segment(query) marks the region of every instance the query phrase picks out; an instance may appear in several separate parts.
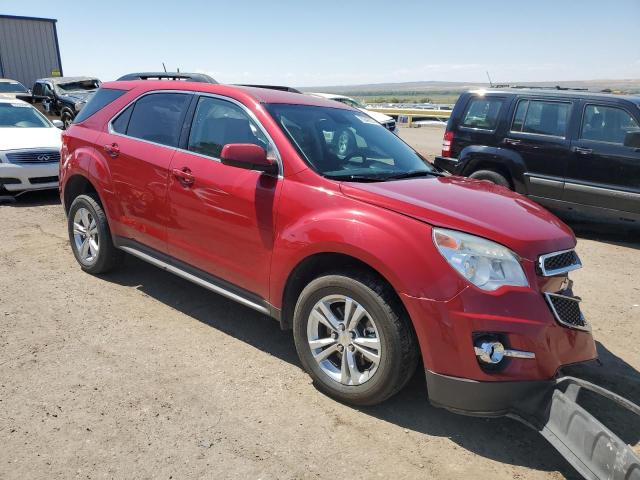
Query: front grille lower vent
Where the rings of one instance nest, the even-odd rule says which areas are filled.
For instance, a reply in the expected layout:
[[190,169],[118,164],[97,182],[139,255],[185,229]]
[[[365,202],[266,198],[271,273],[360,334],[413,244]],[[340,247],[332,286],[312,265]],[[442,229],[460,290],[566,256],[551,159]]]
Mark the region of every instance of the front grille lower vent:
[[591,330],[583,315],[580,309],[580,298],[550,293],[545,293],[545,296],[554,316],[559,323],[565,326],[576,329],[585,330]]
[[34,164],[57,163],[60,161],[60,152],[53,150],[31,150],[27,151],[10,152],[6,154],[7,159],[10,163],[17,164]]
[[538,268],[543,276],[552,276],[560,274],[563,274],[576,269],[581,268],[582,264],[577,254],[574,250],[568,250],[566,251],[556,252],[540,256],[538,263]]

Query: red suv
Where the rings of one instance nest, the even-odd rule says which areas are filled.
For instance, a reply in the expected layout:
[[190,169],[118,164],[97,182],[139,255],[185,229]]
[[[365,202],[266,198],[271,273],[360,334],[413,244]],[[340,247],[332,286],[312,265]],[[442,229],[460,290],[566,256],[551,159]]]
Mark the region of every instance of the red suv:
[[315,97],[271,89],[168,81],[128,81],[105,83],[63,135],[59,189],[67,217],[72,250],[82,269],[95,275],[113,268],[126,252],[276,319],[284,329],[292,328],[299,358],[319,389],[340,400],[359,405],[377,404],[400,390],[420,363],[424,366],[430,400],[433,404],[469,414],[496,415],[507,413],[537,390],[553,381],[562,366],[596,358],[593,338],[572,292],[568,272],[581,266],[571,230],[545,209],[508,189],[486,182],[444,175],[396,136],[368,116],[345,105]]

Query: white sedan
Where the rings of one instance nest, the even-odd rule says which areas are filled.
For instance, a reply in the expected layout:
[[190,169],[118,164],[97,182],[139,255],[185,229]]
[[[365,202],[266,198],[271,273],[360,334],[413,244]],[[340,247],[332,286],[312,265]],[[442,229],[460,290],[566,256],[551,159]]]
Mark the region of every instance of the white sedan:
[[332,100],[340,102],[362,111],[392,132],[398,134],[396,122],[392,117],[378,112],[371,111],[354,99],[343,95],[323,93],[309,93],[309,95]]
[[31,105],[21,100],[0,97],[0,193],[16,196],[27,191],[49,189],[58,188],[58,180],[61,140],[60,121],[51,122]]

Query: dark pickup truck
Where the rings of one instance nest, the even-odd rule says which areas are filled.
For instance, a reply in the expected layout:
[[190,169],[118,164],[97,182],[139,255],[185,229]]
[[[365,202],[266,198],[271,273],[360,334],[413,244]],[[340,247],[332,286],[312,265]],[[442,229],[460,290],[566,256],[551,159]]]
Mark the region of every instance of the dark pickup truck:
[[515,89],[492,90],[464,92],[455,105],[444,136],[442,155],[434,160],[436,165],[454,174],[492,181],[516,191],[559,213],[572,216],[606,219],[640,225],[640,96],[618,95],[562,90]]
[[32,102],[39,110],[50,118],[61,118],[65,129],[69,126],[77,114],[100,86],[102,82],[98,79],[94,77],[50,77],[36,80],[32,90]]

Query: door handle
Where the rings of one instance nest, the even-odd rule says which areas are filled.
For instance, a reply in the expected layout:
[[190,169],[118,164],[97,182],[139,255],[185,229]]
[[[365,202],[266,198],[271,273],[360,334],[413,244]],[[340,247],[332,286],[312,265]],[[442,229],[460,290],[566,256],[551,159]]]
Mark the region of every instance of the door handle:
[[588,148],[576,147],[574,147],[574,152],[581,155],[588,155],[594,152],[593,151],[593,150]]
[[104,145],[104,149],[110,157],[114,158],[118,157],[120,152],[118,144],[114,142],[115,143]]
[[191,171],[188,167],[184,167],[181,169],[176,168],[172,169],[172,173],[184,187],[188,187],[194,184],[195,178]]
[[504,141],[504,143],[511,145],[518,145],[522,144],[522,141],[517,139],[505,138]]

